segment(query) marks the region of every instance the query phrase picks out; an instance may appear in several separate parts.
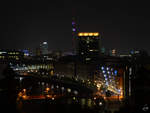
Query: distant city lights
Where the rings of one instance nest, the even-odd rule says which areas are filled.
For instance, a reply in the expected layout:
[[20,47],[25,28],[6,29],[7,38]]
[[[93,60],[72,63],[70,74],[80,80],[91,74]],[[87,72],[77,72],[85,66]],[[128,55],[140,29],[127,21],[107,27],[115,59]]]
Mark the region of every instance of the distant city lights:
[[104,70],[104,67],[102,65],[101,69]]
[[117,70],[116,71],[115,69],[114,74],[117,75]]

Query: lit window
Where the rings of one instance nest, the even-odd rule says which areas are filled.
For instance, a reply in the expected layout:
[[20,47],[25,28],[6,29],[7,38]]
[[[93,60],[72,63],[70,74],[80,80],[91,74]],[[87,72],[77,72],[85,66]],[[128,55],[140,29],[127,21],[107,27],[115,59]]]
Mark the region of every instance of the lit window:
[[95,51],[93,50],[88,50],[91,51]]

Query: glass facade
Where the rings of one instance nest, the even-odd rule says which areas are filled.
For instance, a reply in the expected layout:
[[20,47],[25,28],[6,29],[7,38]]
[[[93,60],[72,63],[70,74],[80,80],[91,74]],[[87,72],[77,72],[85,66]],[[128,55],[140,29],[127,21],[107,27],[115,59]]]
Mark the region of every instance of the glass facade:
[[42,55],[44,55],[48,54],[48,43],[47,42],[43,42],[40,46],[41,51]]

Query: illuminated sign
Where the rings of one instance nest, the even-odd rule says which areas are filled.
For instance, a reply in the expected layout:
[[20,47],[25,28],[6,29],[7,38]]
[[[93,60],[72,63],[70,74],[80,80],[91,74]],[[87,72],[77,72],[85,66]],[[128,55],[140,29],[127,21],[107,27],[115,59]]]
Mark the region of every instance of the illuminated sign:
[[81,32],[77,34],[79,35],[77,36],[98,36],[101,35],[97,32],[83,32],[85,33]]

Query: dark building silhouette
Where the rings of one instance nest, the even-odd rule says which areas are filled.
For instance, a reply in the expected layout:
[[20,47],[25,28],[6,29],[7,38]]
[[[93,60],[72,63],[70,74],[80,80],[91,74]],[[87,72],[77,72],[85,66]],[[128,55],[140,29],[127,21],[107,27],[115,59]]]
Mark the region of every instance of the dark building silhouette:
[[76,40],[77,40],[77,55],[79,55],[81,57],[85,58],[85,60],[90,60],[90,59],[95,57],[99,57],[101,52],[100,45],[101,47],[100,42],[101,35],[97,32],[93,33],[92,32],[84,33],[80,33],[82,32],[78,33],[78,36]]

